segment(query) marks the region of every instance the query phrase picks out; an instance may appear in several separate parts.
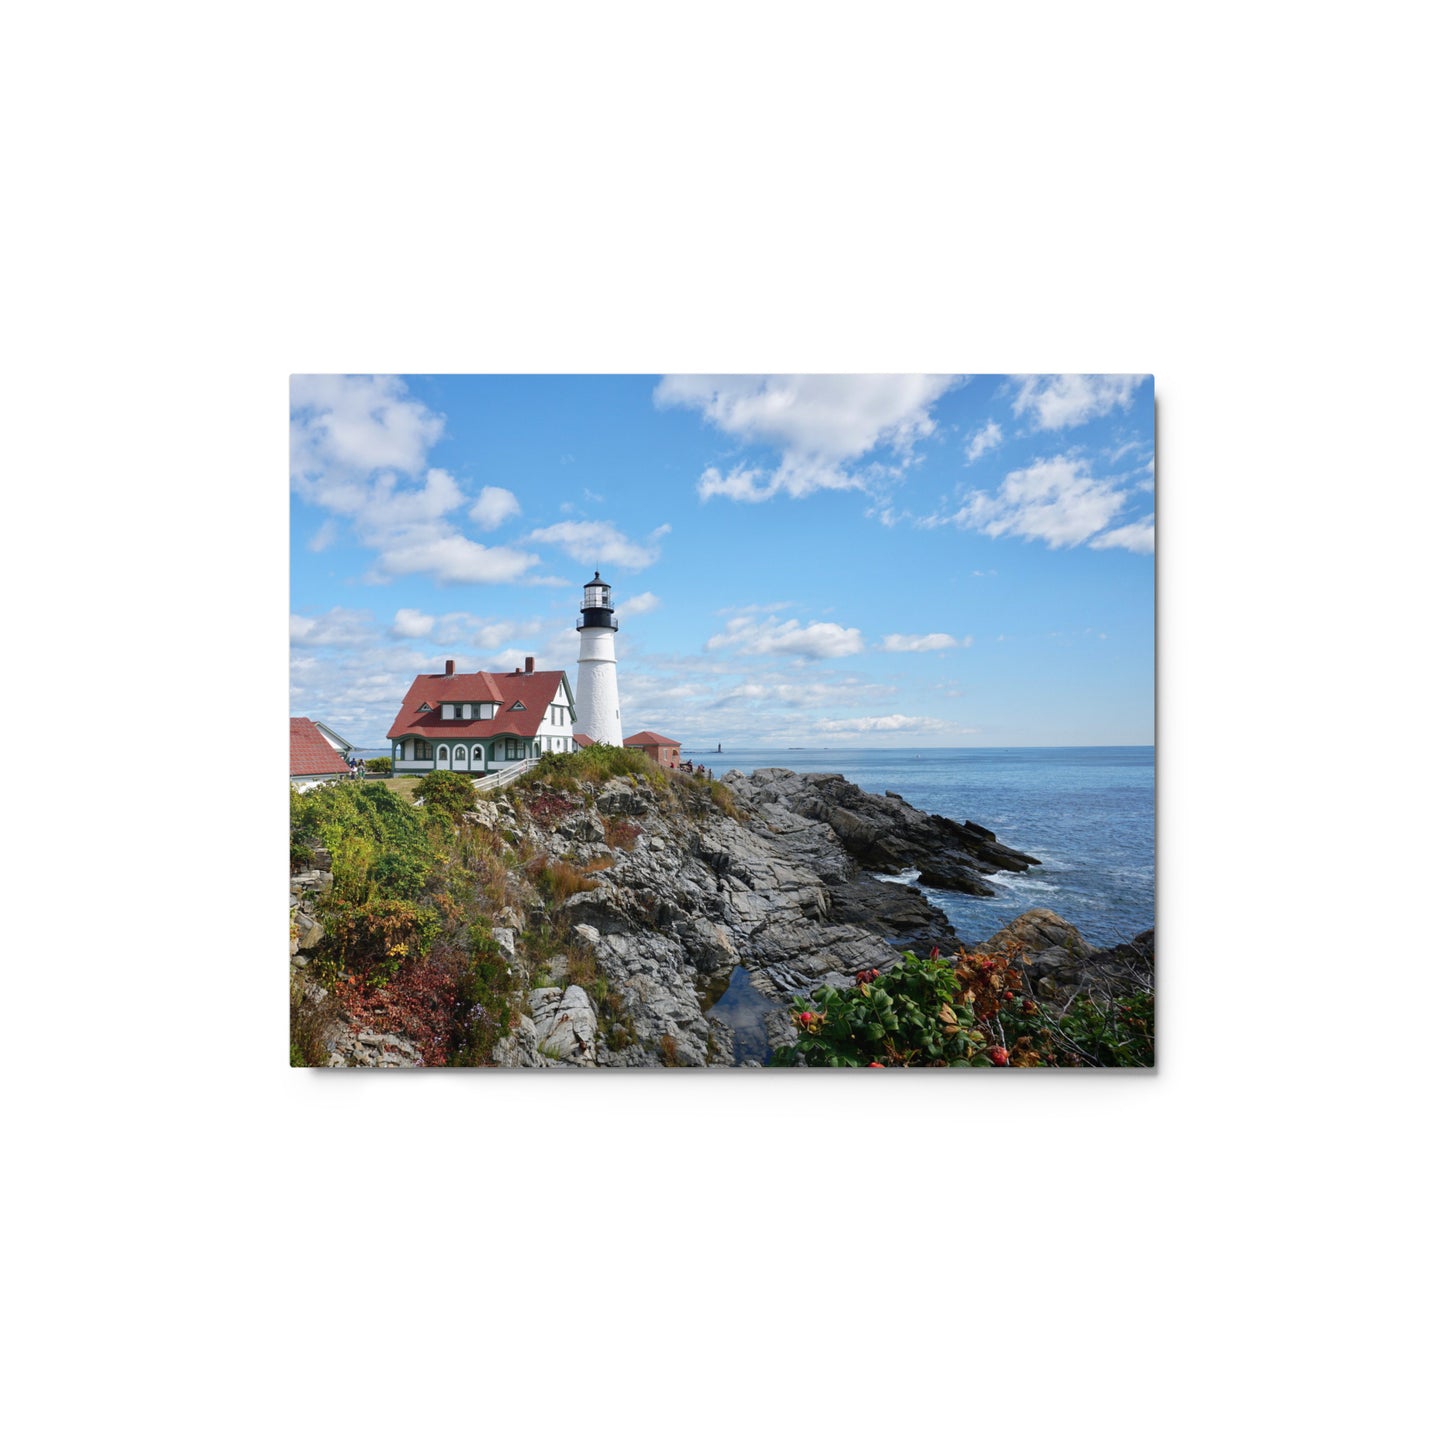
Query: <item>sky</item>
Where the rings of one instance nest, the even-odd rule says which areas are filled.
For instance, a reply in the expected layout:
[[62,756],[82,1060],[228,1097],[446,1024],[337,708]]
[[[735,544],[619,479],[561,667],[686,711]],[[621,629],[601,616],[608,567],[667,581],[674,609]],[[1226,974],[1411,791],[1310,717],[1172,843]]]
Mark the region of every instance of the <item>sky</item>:
[[324,721],[358,748],[381,747],[408,685],[419,672],[510,670],[532,655],[539,669],[566,669],[575,687],[581,588],[597,569],[613,589],[623,732],[656,729],[694,748],[1140,745],[1154,742],[1154,380],[1124,375],[888,376],[293,376],[291,386],[291,714]]

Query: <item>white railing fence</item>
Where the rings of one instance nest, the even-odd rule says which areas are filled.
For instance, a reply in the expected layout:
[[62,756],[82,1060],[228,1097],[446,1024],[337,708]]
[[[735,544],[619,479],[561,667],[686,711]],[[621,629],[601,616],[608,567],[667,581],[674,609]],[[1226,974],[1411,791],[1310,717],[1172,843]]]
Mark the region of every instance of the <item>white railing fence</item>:
[[490,792],[514,782],[532,768],[540,759],[535,756],[510,764],[501,770],[487,774],[475,782],[474,787],[479,794]]

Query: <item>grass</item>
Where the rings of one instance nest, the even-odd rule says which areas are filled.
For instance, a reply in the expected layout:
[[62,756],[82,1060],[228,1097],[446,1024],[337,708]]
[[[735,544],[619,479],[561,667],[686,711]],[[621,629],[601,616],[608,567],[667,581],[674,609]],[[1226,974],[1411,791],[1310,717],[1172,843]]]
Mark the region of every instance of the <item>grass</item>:
[[369,781],[379,781],[390,791],[398,795],[409,803],[414,803],[416,799],[416,791],[421,779],[415,775],[405,777],[386,777]]

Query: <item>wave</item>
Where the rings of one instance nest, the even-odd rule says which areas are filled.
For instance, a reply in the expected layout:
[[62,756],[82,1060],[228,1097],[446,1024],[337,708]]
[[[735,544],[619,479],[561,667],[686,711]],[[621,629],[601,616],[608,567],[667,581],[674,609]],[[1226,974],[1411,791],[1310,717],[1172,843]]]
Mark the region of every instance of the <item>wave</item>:
[[1009,891],[1030,892],[1055,892],[1066,891],[1062,885],[1045,881],[1039,878],[1027,875],[1000,872],[988,876],[986,880],[989,886],[996,889],[1001,886]]
[[909,885],[915,885],[920,875],[919,869],[907,869],[895,874],[872,873],[871,875],[876,881]]

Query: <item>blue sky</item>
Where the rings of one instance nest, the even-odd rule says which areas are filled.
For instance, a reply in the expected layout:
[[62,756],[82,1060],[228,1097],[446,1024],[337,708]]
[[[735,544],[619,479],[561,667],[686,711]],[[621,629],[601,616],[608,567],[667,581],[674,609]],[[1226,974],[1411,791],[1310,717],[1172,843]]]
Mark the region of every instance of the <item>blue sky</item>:
[[691,747],[1109,745],[1154,741],[1154,416],[1150,376],[295,376],[291,394],[291,713],[326,721],[359,747],[380,746],[408,684],[419,671],[509,669],[531,654],[539,667],[576,671],[575,609],[595,568],[614,586],[623,730],[659,729]]

